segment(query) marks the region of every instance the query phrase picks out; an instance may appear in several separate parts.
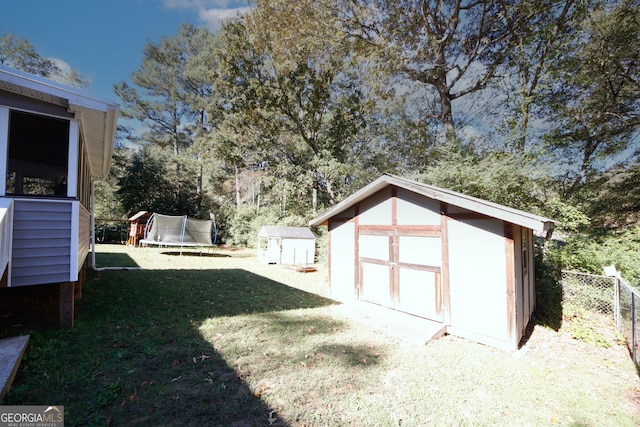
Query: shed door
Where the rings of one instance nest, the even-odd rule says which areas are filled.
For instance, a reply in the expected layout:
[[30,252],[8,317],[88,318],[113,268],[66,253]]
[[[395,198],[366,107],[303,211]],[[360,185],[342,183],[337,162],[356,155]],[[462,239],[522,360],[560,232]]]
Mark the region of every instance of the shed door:
[[411,236],[401,235],[395,230],[360,230],[358,244],[359,254],[358,258],[360,291],[360,299],[436,321],[443,321],[441,290],[441,237]]

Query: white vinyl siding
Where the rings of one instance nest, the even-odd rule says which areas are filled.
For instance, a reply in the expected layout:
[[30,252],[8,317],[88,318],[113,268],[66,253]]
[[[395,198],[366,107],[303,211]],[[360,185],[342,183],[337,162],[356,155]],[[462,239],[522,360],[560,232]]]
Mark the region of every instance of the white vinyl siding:
[[351,301],[356,297],[355,288],[355,270],[354,259],[356,251],[355,246],[356,241],[354,237],[355,229],[355,224],[352,222],[336,222],[331,223],[330,228],[330,251],[329,255],[330,271],[330,294],[331,298],[341,301]]
[[440,225],[441,218],[440,209],[440,204],[437,200],[432,200],[418,194],[400,188],[397,191],[397,225]]
[[77,231],[78,240],[77,242],[78,252],[77,264],[75,269],[76,273],[80,271],[90,250],[90,231],[91,227],[90,220],[90,212],[80,204],[77,204],[79,208],[79,224]]
[[449,221],[450,302],[451,306],[451,327],[474,334],[474,339],[482,342],[482,335],[498,342],[508,343],[506,285],[506,267],[504,225],[499,219],[481,220]]

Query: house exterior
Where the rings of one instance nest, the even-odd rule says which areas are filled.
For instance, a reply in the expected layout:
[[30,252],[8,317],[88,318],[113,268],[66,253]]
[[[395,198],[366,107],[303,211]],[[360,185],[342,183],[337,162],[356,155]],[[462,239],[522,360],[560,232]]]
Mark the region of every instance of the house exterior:
[[7,178],[0,180],[0,270],[2,274],[0,288],[10,288],[46,285],[59,287],[60,321],[62,327],[72,327],[74,293],[79,295],[86,260],[90,247],[92,178],[109,174],[119,105],[109,100],[97,97],[81,89],[74,88],[4,67],[0,67],[0,176]]
[[340,301],[363,300],[438,322],[446,327],[446,332],[510,351],[517,349],[535,306],[533,241],[534,233],[547,231],[555,224],[549,219],[451,191],[390,175],[384,175],[311,221],[310,226],[327,225],[329,232],[328,264],[331,297]]
[[315,260],[315,236],[308,227],[263,226],[258,234],[258,250],[257,257],[260,262],[270,264],[276,264],[299,265],[305,266],[314,264]]

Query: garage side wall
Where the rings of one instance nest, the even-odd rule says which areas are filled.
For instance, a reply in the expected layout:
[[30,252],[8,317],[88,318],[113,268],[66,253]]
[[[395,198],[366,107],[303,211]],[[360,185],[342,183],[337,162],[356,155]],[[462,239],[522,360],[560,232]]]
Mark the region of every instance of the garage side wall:
[[515,326],[513,341],[517,344],[525,333],[532,314],[535,307],[535,272],[533,238],[533,230],[524,227],[513,225],[514,257],[515,271],[514,269],[516,302],[515,308],[516,328]]
[[496,219],[467,219],[449,221],[448,226],[449,249],[450,301],[451,318],[449,332],[456,335],[473,339],[483,343],[506,349],[510,347],[509,336],[508,307],[507,288],[507,260],[505,249],[504,222]]
[[355,223],[353,218],[347,218],[343,219],[332,219],[329,223],[329,281],[330,297],[336,300],[344,302],[351,301],[357,298],[355,283],[355,259],[356,255],[355,238]]

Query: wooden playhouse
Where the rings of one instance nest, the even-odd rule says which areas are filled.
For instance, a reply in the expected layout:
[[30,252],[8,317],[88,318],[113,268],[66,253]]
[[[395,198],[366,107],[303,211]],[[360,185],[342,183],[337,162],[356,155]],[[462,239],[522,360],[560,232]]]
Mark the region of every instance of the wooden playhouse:
[[511,351],[517,349],[535,306],[533,241],[534,231],[545,232],[555,224],[549,219],[451,191],[390,175],[384,175],[309,222],[311,226],[327,225],[329,232],[329,277],[331,297],[340,301],[362,300],[442,323],[448,333]]
[[136,246],[140,240],[144,238],[145,228],[149,219],[151,215],[148,211],[140,211],[128,218],[129,228],[129,235],[127,245],[132,246]]

